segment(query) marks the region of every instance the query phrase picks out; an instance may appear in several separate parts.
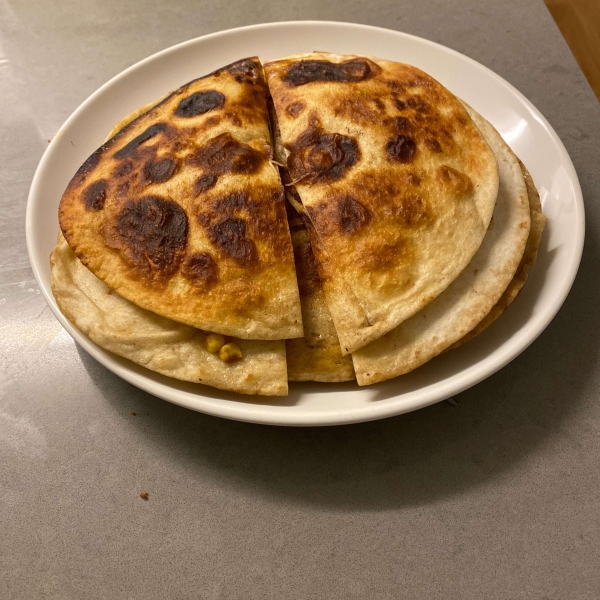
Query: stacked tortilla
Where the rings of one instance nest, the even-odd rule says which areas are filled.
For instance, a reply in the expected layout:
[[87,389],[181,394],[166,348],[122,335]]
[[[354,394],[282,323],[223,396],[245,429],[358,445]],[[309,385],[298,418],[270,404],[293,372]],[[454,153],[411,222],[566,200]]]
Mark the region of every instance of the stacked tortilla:
[[[411,66],[371,58],[313,53],[270,62],[262,68],[257,58],[245,59],[180,88],[154,106],[145,107],[117,125],[108,141],[85,162],[68,186],[59,208],[62,236],[52,256],[53,292],[65,316],[100,345],[162,374],[244,393],[278,395],[287,393],[287,380],[345,381],[355,378],[361,386],[404,374],[480,332],[501,314],[519,292],[534,261],[544,222],[537,193],[528,173],[491,125],[428,75]],[[224,362],[210,349],[210,332],[237,349],[236,362]]]

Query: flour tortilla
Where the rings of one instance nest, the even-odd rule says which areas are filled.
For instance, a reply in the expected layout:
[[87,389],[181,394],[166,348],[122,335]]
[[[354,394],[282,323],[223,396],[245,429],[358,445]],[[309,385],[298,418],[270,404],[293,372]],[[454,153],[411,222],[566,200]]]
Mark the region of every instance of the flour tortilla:
[[141,308],[118,295],[90,272],[78,259],[61,234],[51,257],[51,280],[52,290],[61,311],[78,329],[103,348],[158,373],[181,380],[210,386],[239,393],[277,396],[288,395],[284,341],[254,341],[238,339],[226,339],[238,343],[244,358],[228,365],[206,349],[206,333],[157,315]]
[[498,167],[493,153],[460,101],[430,76],[414,67],[372,58],[315,53],[289,57],[264,65],[284,145],[287,151],[287,164],[306,212],[312,222],[325,260],[330,258],[323,287],[344,354],[352,352],[397,326],[436,298],[465,268],[484,239],[498,193]]
[[481,246],[467,267],[447,289],[425,308],[377,341],[352,354],[359,385],[367,385],[388,379],[408,372],[423,364],[449,347],[475,328],[495,306],[511,283],[524,254],[531,226],[529,201],[526,184],[517,158],[495,129],[473,110],[467,107],[471,116],[494,151],[498,160],[500,176],[498,199],[490,226]]
[[120,295],[152,312],[195,327],[247,339],[279,339],[302,336],[301,312],[290,236],[285,215],[285,195],[277,171],[273,164],[266,101],[267,90],[259,60],[255,57],[237,62],[180,88],[124,126],[85,162],[71,181],[60,203],[59,214],[60,226],[68,242],[84,265]]
[[531,268],[535,262],[546,220],[543,214],[539,194],[529,172],[523,163],[519,161],[520,166],[526,183],[530,210],[531,227],[524,254],[515,275],[497,303],[480,323],[472,330],[448,349],[450,350],[456,348],[477,336],[502,315],[504,311],[515,299],[527,280]]

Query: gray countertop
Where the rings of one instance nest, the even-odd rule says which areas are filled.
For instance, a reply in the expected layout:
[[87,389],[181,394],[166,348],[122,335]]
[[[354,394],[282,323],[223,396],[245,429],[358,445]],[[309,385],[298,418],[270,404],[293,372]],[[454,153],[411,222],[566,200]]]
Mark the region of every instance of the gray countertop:
[[[449,0],[274,3],[261,0],[218,4],[205,1],[4,0],[0,8],[0,598],[107,598],[306,599],[310,598],[591,599],[600,598],[600,445],[599,360],[600,106],[541,0]],[[457,397],[456,408],[445,402],[415,413],[368,424],[322,429],[287,429],[230,422],[188,411],[153,397],[120,380],[79,349],[46,307],[30,271],[23,232],[26,199],[33,172],[48,142],[69,114],[97,87],[129,65],[162,48],[209,32],[252,23],[292,19],[346,20],[393,28],[443,43],[487,65],[522,91],[550,121],[568,149],[579,175],[587,208],[587,239],[581,268],[570,296],[552,324],[528,350],[500,372]],[[139,499],[140,490],[149,490],[149,501]]]

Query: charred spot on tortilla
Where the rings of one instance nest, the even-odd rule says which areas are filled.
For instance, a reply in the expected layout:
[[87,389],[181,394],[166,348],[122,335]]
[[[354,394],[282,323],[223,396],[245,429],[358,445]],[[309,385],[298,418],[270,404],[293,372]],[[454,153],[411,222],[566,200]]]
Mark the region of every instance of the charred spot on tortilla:
[[106,241],[108,246],[120,252],[125,259],[137,270],[149,276],[169,277],[177,271],[187,243],[188,223],[186,215],[182,208],[174,201],[156,196],[146,196],[138,200],[130,200],[125,203],[117,216],[113,227],[107,232]]
[[260,71],[260,65],[255,61],[250,59],[246,59],[233,64],[227,69],[228,71],[238,83],[245,83],[254,84],[262,79]]
[[246,224],[244,220],[236,217],[229,217],[220,221],[213,225],[207,227],[207,234],[210,241],[214,245],[224,253],[233,259],[241,266],[249,267],[258,263],[258,253],[254,242],[246,237]]
[[134,168],[133,162],[129,161],[120,161],[116,166],[113,172],[113,175],[118,178],[125,177],[131,174]]
[[196,195],[206,191],[212,188],[216,185],[218,178],[215,174],[209,173],[205,173],[199,177],[196,181],[194,185],[194,191]]
[[206,90],[208,91],[196,92],[180,101],[175,111],[176,116],[184,118],[189,118],[201,115],[223,106],[226,99],[222,93],[215,90]]
[[399,134],[388,141],[386,146],[389,157],[394,160],[403,163],[408,163],[412,161],[415,156],[417,149],[416,144],[411,137],[403,134]]
[[86,209],[92,211],[100,211],[104,206],[106,199],[107,184],[106,180],[102,179],[93,183],[84,190],[83,197]]
[[413,109],[418,113],[427,113],[431,112],[431,108],[430,104],[425,101],[422,97],[418,96],[409,96],[406,101],[406,106]]
[[236,191],[224,196],[216,199],[213,205],[214,212],[217,214],[225,214],[229,216],[233,215],[234,212],[247,208],[252,209],[252,204],[249,196],[246,192]]
[[167,123],[156,123],[148,127],[144,132],[143,132],[128,143],[122,148],[114,154],[114,157],[118,159],[124,158],[134,153],[140,145],[153,138],[167,129]]
[[182,265],[181,272],[184,277],[192,282],[201,284],[206,287],[213,285],[218,281],[218,265],[210,253],[206,252],[199,252],[191,255],[186,258]]
[[341,179],[360,159],[360,150],[354,137],[337,133],[325,133],[314,127],[310,127],[303,133],[289,146],[290,154],[288,158],[288,166],[293,180],[303,179],[310,183],[327,183]]
[[370,77],[373,71],[368,61],[361,59],[353,59],[340,63],[335,63],[324,60],[303,60],[293,63],[282,78],[283,81],[295,87],[314,82],[357,82],[362,81]]
[[351,233],[370,222],[371,218],[371,211],[362,204],[356,199],[350,195],[346,195],[338,202],[338,216],[340,229],[344,233]]
[[178,167],[178,163],[174,158],[165,158],[154,161],[152,160],[147,162],[144,166],[144,175],[147,181],[154,183],[163,183],[172,177],[175,173]]
[[403,116],[395,117],[394,123],[395,129],[399,132],[404,132],[404,133],[412,131],[413,127],[409,120]]
[[425,222],[428,216],[427,204],[425,202],[421,197],[415,194],[409,194],[401,199],[394,207],[393,216],[402,223],[403,226],[407,227],[420,225]]
[[225,132],[212,139],[197,150],[191,160],[194,165],[199,166],[211,172],[219,174],[232,173],[240,173],[249,174],[256,173],[267,159],[267,155],[255,149],[251,146],[237,140],[229,133]]
[[295,102],[287,107],[286,112],[293,118],[297,117],[304,109],[305,107],[304,103],[300,102]]
[[340,101],[334,109],[334,114],[339,117],[344,116],[348,118],[353,123],[365,126],[376,124],[380,118],[379,111],[375,108],[370,107],[362,100],[351,97]]

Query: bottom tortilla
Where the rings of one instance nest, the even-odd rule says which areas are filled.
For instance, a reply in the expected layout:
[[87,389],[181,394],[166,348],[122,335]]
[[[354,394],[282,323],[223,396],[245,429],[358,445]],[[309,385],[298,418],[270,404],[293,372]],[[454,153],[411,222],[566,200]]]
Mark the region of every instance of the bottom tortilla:
[[284,341],[259,341],[227,339],[239,345],[243,356],[241,360],[228,364],[206,349],[206,333],[194,328],[165,318],[141,308],[118,295],[90,272],[77,258],[61,234],[51,257],[51,280],[52,290],[61,311],[76,327],[101,347],[155,372],[184,381],[200,383],[221,389],[240,393],[273,396],[287,395],[288,389]]

